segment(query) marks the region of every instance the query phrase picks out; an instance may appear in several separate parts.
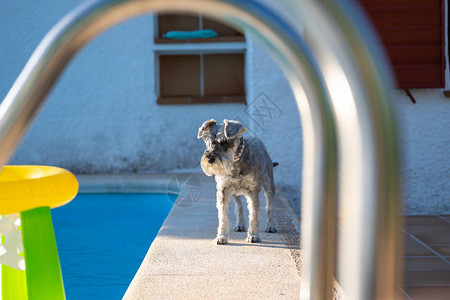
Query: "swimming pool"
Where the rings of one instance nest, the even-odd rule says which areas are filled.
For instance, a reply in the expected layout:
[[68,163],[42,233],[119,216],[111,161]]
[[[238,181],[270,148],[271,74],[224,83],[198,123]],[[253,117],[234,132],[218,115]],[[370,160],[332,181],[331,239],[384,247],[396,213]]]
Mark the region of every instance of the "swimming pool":
[[177,196],[164,194],[79,194],[73,201],[62,207],[52,210],[52,216],[67,300],[84,299],[121,299],[139,267],[151,243],[155,237],[168,214]]

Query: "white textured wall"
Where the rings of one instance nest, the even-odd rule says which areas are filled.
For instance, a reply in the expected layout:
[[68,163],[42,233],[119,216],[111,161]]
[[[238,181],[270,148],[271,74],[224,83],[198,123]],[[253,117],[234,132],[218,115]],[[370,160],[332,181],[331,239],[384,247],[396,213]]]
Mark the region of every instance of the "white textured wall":
[[250,38],[248,43],[250,72],[251,86],[248,97],[249,104],[247,110],[254,134],[264,141],[272,160],[278,162],[279,166],[275,168],[274,174],[276,183],[292,202],[296,211],[300,211],[301,176],[302,164],[302,136],[299,112],[290,87],[284,75],[272,58],[259,43]]
[[[250,85],[248,97],[249,104],[247,110],[254,133],[263,140],[273,161],[279,162],[279,166],[275,168],[274,173],[275,181],[290,201],[295,210],[299,215],[301,203],[302,154],[302,136],[300,116],[292,91],[283,73],[272,57],[255,38],[248,37],[248,43],[249,63],[248,61]],[[284,18],[286,22],[295,27],[302,33],[303,27],[300,19],[296,16],[284,5],[283,1],[257,0],[269,7]]]
[[433,89],[429,90],[410,90],[418,103],[414,104],[401,90],[395,93],[395,100],[399,104],[398,115],[399,123],[398,130],[401,140],[401,152],[403,161],[402,176],[406,213],[450,213],[450,98],[445,98],[441,89]]
[[[250,126],[250,130],[264,141],[273,160],[280,163],[275,172],[276,181],[299,208],[301,170],[301,127],[297,109],[290,88],[278,67],[261,46],[252,37],[248,38],[247,68],[248,106],[242,104],[224,105],[156,106],[154,75],[154,57],[151,49],[153,22],[151,17],[144,17],[118,26],[96,39],[75,58],[51,94],[45,107],[13,159],[11,163],[59,165],[78,173],[105,173],[162,172],[177,169],[197,168],[203,148],[202,142],[196,139],[197,128],[206,119],[239,119]],[[402,149],[403,163],[402,179],[404,183],[405,211],[409,213],[450,213],[450,100],[444,97],[441,90],[413,90],[418,103],[413,105],[401,90],[397,92],[394,99],[399,105],[399,132],[402,138]],[[34,49],[45,34],[61,17],[81,2],[70,0],[56,4],[45,1],[0,1],[0,100],[4,97]],[[269,108],[275,108],[271,117],[261,120],[257,113],[266,113],[262,104],[262,99],[269,103]],[[263,1],[283,12],[283,6],[278,2]],[[299,20],[289,17],[293,23]]]
[[[241,119],[246,120],[246,114],[242,114],[245,104],[226,104],[179,106],[156,106],[154,74],[154,54],[151,49],[153,36],[153,20],[151,15],[124,23],[108,31],[88,45],[72,62],[52,92],[45,107],[13,159],[11,163],[59,165],[78,173],[162,172],[177,169],[198,167],[204,144],[196,139],[198,127],[207,119],[214,118],[218,120],[242,115]],[[0,2],[0,36],[2,41],[0,51],[0,62],[2,73],[8,75],[0,78],[0,98],[4,97],[30,55],[42,37],[70,8],[62,5],[49,5],[42,0],[31,6]],[[80,2],[72,0],[71,6],[75,7]]]

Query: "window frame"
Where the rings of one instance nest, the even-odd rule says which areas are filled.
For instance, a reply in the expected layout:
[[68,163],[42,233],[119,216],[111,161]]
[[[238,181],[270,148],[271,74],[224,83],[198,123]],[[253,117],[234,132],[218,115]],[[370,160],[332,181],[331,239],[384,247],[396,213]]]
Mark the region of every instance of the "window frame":
[[[159,29],[158,14],[154,14],[154,35],[153,44],[175,44],[180,45],[178,44],[195,43],[218,43],[241,42],[245,42],[246,38],[245,37],[245,33],[242,33],[242,35],[228,36],[221,36],[209,38],[185,39],[187,40],[175,40],[160,38],[159,33]],[[203,17],[201,13],[196,16],[199,18],[199,29],[203,29]]]

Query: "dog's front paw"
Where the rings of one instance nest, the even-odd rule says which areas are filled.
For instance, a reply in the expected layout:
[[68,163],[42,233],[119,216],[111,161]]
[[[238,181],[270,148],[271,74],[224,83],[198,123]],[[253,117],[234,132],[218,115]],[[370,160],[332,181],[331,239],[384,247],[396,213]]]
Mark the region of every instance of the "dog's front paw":
[[277,231],[276,227],[273,225],[267,225],[266,230],[265,228],[265,232],[270,233],[276,233]]
[[227,238],[223,236],[218,236],[220,237],[215,238],[213,242],[215,244],[219,245],[223,245],[228,243],[228,239]]
[[254,243],[261,242],[261,238],[260,240],[259,236],[249,236],[251,235],[247,236],[247,237],[245,241],[249,243]]
[[245,232],[246,230],[245,226],[243,225],[237,224],[236,226],[235,224],[234,231],[237,232]]

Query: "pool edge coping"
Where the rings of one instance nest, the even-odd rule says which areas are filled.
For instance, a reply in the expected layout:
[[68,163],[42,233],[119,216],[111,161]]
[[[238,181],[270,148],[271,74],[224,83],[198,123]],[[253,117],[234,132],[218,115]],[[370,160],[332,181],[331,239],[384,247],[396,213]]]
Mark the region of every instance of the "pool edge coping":
[[163,193],[178,194],[182,191],[176,186],[170,183],[175,176],[189,175],[192,173],[152,173],[150,174],[81,174],[75,175],[79,183],[79,189],[78,193],[82,194],[91,193]]

